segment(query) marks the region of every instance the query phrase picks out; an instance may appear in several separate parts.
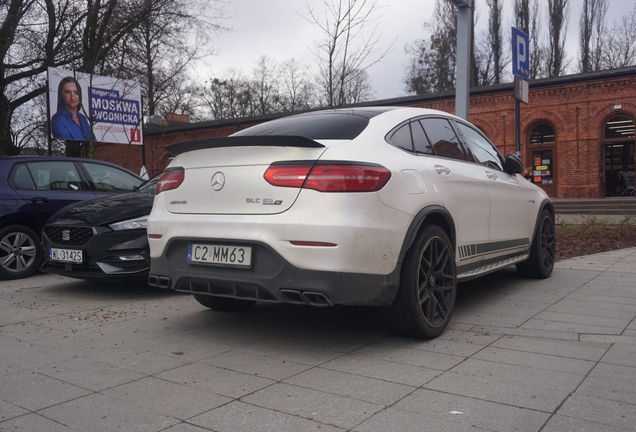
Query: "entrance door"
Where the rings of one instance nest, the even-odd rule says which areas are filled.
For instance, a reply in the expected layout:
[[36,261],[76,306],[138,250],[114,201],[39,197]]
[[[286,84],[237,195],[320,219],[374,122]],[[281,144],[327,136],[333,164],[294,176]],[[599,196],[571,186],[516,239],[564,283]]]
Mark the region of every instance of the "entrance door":
[[629,117],[619,114],[608,120],[605,127],[604,136],[604,140],[601,148],[603,153],[602,158],[603,163],[601,189],[607,197],[634,195],[634,160],[635,140],[636,136],[635,132],[634,121]]
[[551,124],[544,122],[534,125],[530,131],[528,153],[530,169],[529,176],[529,180],[543,189],[551,197],[557,196],[557,149],[555,131]]
[[632,142],[610,143],[605,143],[605,153],[604,161],[605,173],[605,196],[610,197],[615,196],[632,195],[634,184],[634,148],[635,144],[633,140]]

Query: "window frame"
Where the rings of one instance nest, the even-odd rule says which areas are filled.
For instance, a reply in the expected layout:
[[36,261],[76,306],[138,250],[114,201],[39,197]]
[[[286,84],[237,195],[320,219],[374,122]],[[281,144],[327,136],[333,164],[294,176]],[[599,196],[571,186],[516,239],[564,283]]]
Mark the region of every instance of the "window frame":
[[[432,114],[434,115],[423,115],[410,118],[402,122],[390,130],[385,136],[385,141],[392,146],[413,155],[433,157],[469,163],[475,163],[469,159],[468,161],[466,148],[461,136],[458,132],[457,128],[454,124],[452,118]],[[460,149],[465,159],[454,158],[437,154],[430,138],[424,126],[420,121],[430,119],[443,120],[447,122],[457,139],[458,148]],[[415,150],[415,143],[413,138],[412,123],[418,122],[431,148],[432,153],[423,152]],[[392,136],[400,129],[408,125],[411,138],[411,150],[408,150],[398,145],[391,141]]]
[[[473,143],[480,148],[479,143],[475,143],[462,132],[460,125],[468,128],[476,133],[487,143],[491,146],[499,160],[499,166],[494,166],[490,163],[485,164],[478,162],[472,158],[472,162],[478,165],[504,172],[505,159],[499,150],[486,136],[481,130],[469,123],[464,121],[458,121],[457,119],[453,119],[454,124],[460,136],[466,151],[467,156],[468,154],[469,146],[469,142]],[[472,150],[469,154],[473,154]]]

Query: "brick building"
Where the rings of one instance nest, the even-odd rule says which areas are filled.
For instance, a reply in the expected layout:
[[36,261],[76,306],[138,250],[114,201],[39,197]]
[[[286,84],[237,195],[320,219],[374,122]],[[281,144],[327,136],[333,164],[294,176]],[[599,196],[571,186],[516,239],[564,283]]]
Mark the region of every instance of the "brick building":
[[[530,81],[529,105],[521,104],[521,156],[526,166],[530,167],[532,181],[540,185],[553,198],[592,198],[621,195],[628,186],[634,182],[634,160],[636,108],[636,67]],[[471,89],[470,93],[469,120],[483,131],[504,155],[516,151],[516,138],[513,87],[512,83]],[[277,114],[257,117],[193,123],[168,123],[161,125],[149,125],[145,131],[145,164],[150,175],[161,171],[169,162],[169,158],[163,149],[166,145],[187,140],[225,136],[249,126],[281,116]],[[432,108],[454,113],[455,97],[453,91],[439,94],[413,96],[377,101],[358,105],[394,105]],[[96,147],[95,157],[113,162],[138,172],[142,164],[141,147],[135,146],[101,144]]]

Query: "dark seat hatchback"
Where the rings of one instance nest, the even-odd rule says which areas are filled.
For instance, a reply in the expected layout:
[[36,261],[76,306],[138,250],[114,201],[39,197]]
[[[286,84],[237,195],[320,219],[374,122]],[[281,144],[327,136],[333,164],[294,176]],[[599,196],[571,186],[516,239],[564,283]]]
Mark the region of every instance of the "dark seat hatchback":
[[65,276],[89,280],[109,280],[113,281],[132,280],[147,280],[150,264],[146,225],[147,218],[152,208],[158,176],[141,185],[135,192],[76,203],[60,210],[49,219],[42,232],[42,241],[45,253],[45,262],[40,269],[44,272],[59,274]]
[[14,279],[27,277],[37,270],[42,260],[41,232],[48,219],[61,208],[77,202],[135,190],[143,183],[143,179],[130,171],[110,163],[91,159],[62,157],[28,156],[0,157],[0,279]]

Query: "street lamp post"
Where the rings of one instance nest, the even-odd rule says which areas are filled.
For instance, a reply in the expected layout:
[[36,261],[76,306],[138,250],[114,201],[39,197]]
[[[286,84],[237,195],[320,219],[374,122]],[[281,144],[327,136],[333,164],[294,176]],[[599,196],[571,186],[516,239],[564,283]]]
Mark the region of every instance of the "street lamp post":
[[457,25],[457,59],[456,63],[457,67],[456,74],[456,115],[461,118],[468,120],[469,97],[470,71],[470,54],[471,40],[472,14],[473,0],[448,0],[458,8]]

